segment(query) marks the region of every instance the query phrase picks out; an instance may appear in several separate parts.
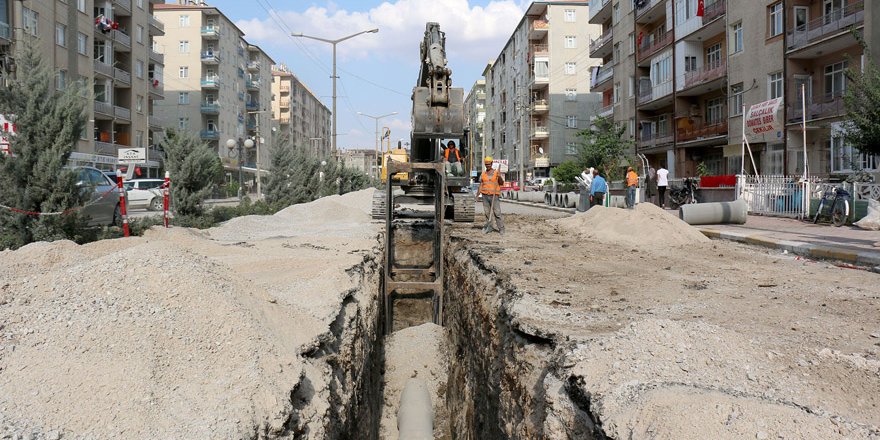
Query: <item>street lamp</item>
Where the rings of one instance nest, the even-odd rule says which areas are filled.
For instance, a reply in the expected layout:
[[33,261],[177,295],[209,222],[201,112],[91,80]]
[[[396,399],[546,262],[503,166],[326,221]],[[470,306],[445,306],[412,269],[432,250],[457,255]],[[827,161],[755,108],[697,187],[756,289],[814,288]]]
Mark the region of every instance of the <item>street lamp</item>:
[[[360,112],[356,114],[374,119],[375,123],[375,149],[377,161],[379,160],[379,120],[386,117],[398,114],[398,112],[394,112],[387,114],[379,116],[373,116]],[[376,172],[377,176],[374,177],[379,178],[378,173],[378,169]]]
[[239,185],[238,192],[238,198],[242,199],[243,177],[242,165],[244,160],[243,149],[249,149],[255,145],[253,140],[249,138],[243,141],[240,138],[237,140],[231,138],[226,141],[226,145],[228,149],[227,157],[238,159],[238,181]]
[[337,149],[337,110],[336,102],[337,98],[336,87],[336,81],[337,77],[336,70],[336,45],[341,42],[365,33],[376,33],[380,30],[377,28],[366,30],[337,39],[333,40],[314,36],[306,35],[302,33],[291,33],[291,36],[298,37],[307,38],[328,43],[332,45],[332,125],[331,146],[332,152],[335,156]]

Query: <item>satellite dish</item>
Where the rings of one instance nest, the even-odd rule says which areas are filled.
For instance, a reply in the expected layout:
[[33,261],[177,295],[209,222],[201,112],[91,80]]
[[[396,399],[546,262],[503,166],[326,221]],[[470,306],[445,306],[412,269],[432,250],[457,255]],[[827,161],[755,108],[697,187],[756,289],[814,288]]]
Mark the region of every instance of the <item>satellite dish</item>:
[[543,155],[544,153],[544,151],[542,147],[539,147],[538,152],[539,150],[539,154]]

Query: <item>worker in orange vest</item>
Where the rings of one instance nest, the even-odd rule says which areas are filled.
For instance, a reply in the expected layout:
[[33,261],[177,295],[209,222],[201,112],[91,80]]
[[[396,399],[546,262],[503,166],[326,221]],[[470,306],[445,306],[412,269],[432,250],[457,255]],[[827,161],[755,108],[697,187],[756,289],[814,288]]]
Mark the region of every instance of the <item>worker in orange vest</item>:
[[[499,170],[493,169],[493,158],[488,156],[484,160],[485,170],[480,177],[480,181],[479,192],[482,196],[484,212],[486,219],[486,224],[483,229],[483,233],[490,233],[493,229],[503,234],[504,230],[503,220],[501,216],[500,201],[501,187],[504,181]],[[493,227],[492,223],[494,217],[495,227]]]
[[455,142],[450,140],[447,145],[444,154],[446,165],[446,172],[448,176],[460,176],[462,173],[461,157],[459,151],[456,147]]
[[626,181],[626,196],[625,200],[627,209],[633,209],[635,205],[635,200],[636,192],[638,187],[639,179],[638,175],[631,166],[628,167],[625,179]]

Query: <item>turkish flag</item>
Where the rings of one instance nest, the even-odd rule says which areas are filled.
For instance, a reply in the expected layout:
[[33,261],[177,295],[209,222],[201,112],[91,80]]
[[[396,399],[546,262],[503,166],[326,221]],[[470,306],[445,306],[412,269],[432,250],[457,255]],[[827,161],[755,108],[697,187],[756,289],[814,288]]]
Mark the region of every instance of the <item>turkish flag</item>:
[[698,2],[696,16],[703,17],[704,15],[704,0],[698,0]]

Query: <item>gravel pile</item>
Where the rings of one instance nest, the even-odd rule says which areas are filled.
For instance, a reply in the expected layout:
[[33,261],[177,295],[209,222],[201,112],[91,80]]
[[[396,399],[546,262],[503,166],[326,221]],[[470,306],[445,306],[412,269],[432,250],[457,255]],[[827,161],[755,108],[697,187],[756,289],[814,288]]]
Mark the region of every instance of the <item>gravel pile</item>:
[[609,208],[601,206],[593,207],[584,213],[579,213],[567,218],[553,220],[549,221],[567,231],[577,234],[581,237],[614,245],[626,245],[639,247],[680,246],[687,246],[711,241],[695,228],[650,203],[640,203],[633,209]]

